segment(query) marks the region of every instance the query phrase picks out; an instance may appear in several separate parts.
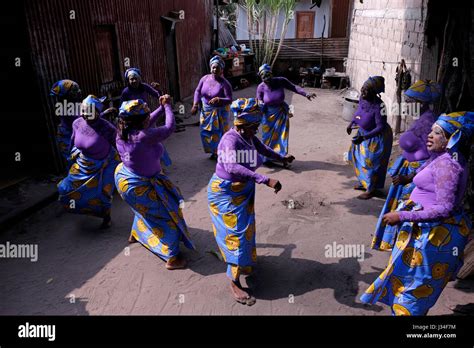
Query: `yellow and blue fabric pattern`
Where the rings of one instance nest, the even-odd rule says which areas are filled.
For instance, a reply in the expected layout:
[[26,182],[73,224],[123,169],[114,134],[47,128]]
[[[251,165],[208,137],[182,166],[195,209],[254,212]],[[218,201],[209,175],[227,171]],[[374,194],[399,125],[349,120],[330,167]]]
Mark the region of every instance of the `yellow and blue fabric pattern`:
[[92,106],[100,113],[104,110],[105,106],[103,103],[104,103],[107,98],[103,97],[99,98],[94,95],[88,95],[82,102],[82,107],[85,108],[88,106]]
[[66,160],[67,165],[68,169],[73,163],[73,159],[71,157],[71,144],[72,130],[67,127],[61,122],[58,126],[55,139],[62,157]]
[[[471,228],[471,222],[465,212],[458,212],[451,217],[437,222],[428,222],[420,223],[406,222],[402,224],[392,251],[387,267],[361,297],[361,302],[373,304],[377,301],[391,306],[393,315],[426,315],[428,311],[435,303],[448,281],[454,280],[463,263],[462,258],[462,251],[467,243],[468,235]],[[406,201],[397,211],[423,208],[410,201]]]
[[135,215],[131,231],[131,235],[146,248],[161,258],[167,261],[177,256],[180,250],[179,245],[181,240],[188,249],[196,249],[190,237],[182,211],[183,198],[179,190],[165,175],[157,174],[152,177],[142,177],[135,174],[120,163],[115,170],[115,182],[117,189],[123,200],[129,204]]
[[[383,216],[387,213],[395,211],[402,202],[408,200],[412,191],[415,187],[415,183],[411,182],[405,185],[395,185],[391,184],[385,203],[379,216],[371,246],[373,249],[383,251],[391,251],[395,242],[399,225],[392,226],[383,224]],[[426,160],[409,162],[403,156],[399,156],[390,167],[386,173],[391,176],[401,175],[405,176],[415,174],[418,169],[426,162]]]
[[72,89],[74,88],[79,89],[79,85],[74,81],[67,79],[62,79],[64,80],[60,80],[53,84],[53,85],[50,91],[50,95],[54,96],[63,97],[67,96]]
[[276,152],[283,156],[288,155],[289,141],[289,131],[290,125],[288,113],[289,113],[289,105],[284,101],[281,105],[265,105],[263,108],[264,116],[262,122],[262,139],[263,143],[271,148]]
[[[392,147],[393,135],[390,125],[386,125],[383,130],[382,133],[363,141],[361,144],[356,145],[352,143],[348,153],[348,159],[352,164],[359,182],[366,191],[372,191],[375,189],[382,189],[384,185],[386,174]],[[362,136],[367,133],[360,127],[357,134]]]
[[150,113],[151,112],[146,102],[141,99],[137,99],[133,100],[125,101],[121,104],[119,111],[119,116],[124,117],[124,118],[131,117],[137,115],[145,115]]
[[84,214],[99,217],[103,217],[110,213],[111,206],[114,188],[114,171],[120,160],[118,153],[112,148],[109,154],[105,159],[99,160],[94,159],[84,156],[78,149],[73,148],[71,158],[75,161],[70,168],[68,176],[58,183],[59,200],[67,211],[74,213]]
[[466,139],[470,138],[474,132],[474,112],[469,112],[463,111],[461,112],[456,112],[448,114],[444,114],[440,115],[435,123],[438,125],[451,135],[450,136],[447,146],[447,149],[452,153],[458,152],[459,148],[460,142],[463,138]]
[[258,74],[261,75],[263,73],[271,73],[272,71],[272,69],[270,65],[265,63],[266,64],[262,64],[259,68]]
[[254,98],[237,98],[231,105],[231,109],[233,113],[234,117],[234,126],[243,126],[249,124],[256,124],[261,122],[262,118],[262,112],[259,105],[257,100]]
[[207,192],[213,232],[223,259],[227,264],[227,276],[233,280],[237,280],[241,274],[247,274],[251,272],[257,257],[255,237],[255,214],[254,210],[255,192],[255,182],[251,181],[245,182],[233,182],[219,178],[215,173],[209,182]]
[[414,84],[409,87],[410,88],[405,91],[405,95],[420,102],[427,103],[432,103],[438,99],[441,95],[442,89],[441,85],[431,80],[417,80]]
[[217,148],[221,138],[230,128],[229,121],[230,107],[229,105],[221,106],[212,106],[206,103],[204,98],[202,98],[202,107],[200,113],[200,130],[201,140],[205,153],[217,154]]

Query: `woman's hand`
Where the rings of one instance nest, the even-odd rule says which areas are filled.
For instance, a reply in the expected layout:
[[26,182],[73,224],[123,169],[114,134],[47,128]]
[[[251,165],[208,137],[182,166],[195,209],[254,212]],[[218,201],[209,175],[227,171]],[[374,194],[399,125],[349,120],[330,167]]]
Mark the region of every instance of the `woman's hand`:
[[384,223],[392,226],[395,225],[399,224],[401,221],[398,213],[396,212],[392,212],[385,214],[383,217],[383,221]]
[[284,165],[287,165],[291,163],[295,160],[295,157],[292,155],[286,155],[282,161]]
[[409,176],[401,175],[397,175],[392,177],[392,181],[393,185],[405,185],[411,182],[410,178]]
[[160,105],[170,104],[171,103],[171,99],[170,95],[166,94],[164,95],[159,97],[159,101]]
[[220,102],[220,98],[219,97],[215,97],[211,99],[211,101],[210,99],[208,103],[211,105],[215,105],[219,103]]
[[362,143],[364,139],[363,136],[359,135],[355,136],[352,140],[352,142],[354,145],[358,145]]
[[101,117],[105,117],[106,119],[111,120],[115,119],[118,115],[118,111],[115,107],[111,107],[105,110],[101,113]]
[[196,114],[198,110],[198,104],[194,104],[191,110],[191,114],[193,115],[197,115]]
[[315,99],[317,95],[314,93],[309,93],[311,94],[307,94],[306,97],[307,99],[311,101],[314,97]]
[[281,184],[278,180],[270,178],[267,184],[267,185],[275,190],[275,193],[277,193],[282,189],[282,185]]
[[152,87],[155,89],[159,89],[160,85],[160,83],[156,82],[151,82],[150,85]]
[[352,133],[352,129],[353,130],[351,125],[348,125],[348,127],[346,129],[347,134],[350,135]]

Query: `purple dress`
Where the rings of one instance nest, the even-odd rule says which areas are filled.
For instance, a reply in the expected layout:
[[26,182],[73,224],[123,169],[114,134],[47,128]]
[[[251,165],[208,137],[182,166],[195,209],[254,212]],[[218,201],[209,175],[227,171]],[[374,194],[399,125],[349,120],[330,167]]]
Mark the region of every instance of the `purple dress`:
[[76,149],[70,150],[72,163],[68,174],[58,185],[59,200],[69,212],[102,217],[109,216],[112,202],[114,187],[114,172],[119,162],[119,158],[114,148],[115,146],[116,129],[110,122],[101,118],[89,123],[81,117],[74,121],[72,127],[71,148],[73,144]]
[[426,147],[427,138],[431,130],[431,128],[436,119],[434,113],[429,109],[421,114],[419,119],[414,122],[409,129],[400,136],[399,143],[400,147],[403,151],[402,156],[410,162],[413,162],[428,159],[430,155]]
[[371,192],[376,189],[382,189],[384,185],[387,169],[392,147],[393,137],[392,131],[390,126],[387,122],[386,117],[382,115],[382,99],[376,98],[373,102],[360,98],[359,105],[353,116],[350,126],[356,125],[359,126],[357,136],[363,136],[364,140],[359,145],[351,144],[349,152],[349,161],[353,164],[356,176],[361,186],[368,191]]
[[71,145],[73,145],[83,153],[87,157],[99,160],[104,159],[109,153],[111,149],[111,146],[115,147],[115,140],[117,132],[115,126],[105,119],[99,118],[93,122],[88,122],[83,118],[81,117],[75,120],[72,127],[73,131],[71,139]]
[[[216,175],[222,179],[234,182],[249,181],[253,181],[257,183],[268,183],[268,177],[255,172],[257,168],[261,166],[263,161],[261,155],[280,161],[285,157],[276,153],[270,148],[262,143],[257,137],[254,137],[250,143],[246,140],[232,127],[222,138],[218,148],[218,162],[216,166]],[[241,163],[237,163],[231,160],[231,155],[235,151],[244,151],[248,154],[252,153],[253,161],[247,156],[248,161]]]
[[148,84],[142,82],[139,87],[136,89],[129,86],[124,89],[121,96],[121,104],[125,101],[139,99],[143,100],[148,104],[150,103],[149,96],[151,96],[158,99],[160,97],[160,93],[155,89]]
[[306,97],[307,94],[304,89],[292,83],[287,79],[283,77],[273,77],[268,84],[263,82],[258,85],[257,90],[257,99],[262,102],[266,105],[279,105],[285,102],[285,94],[284,90],[287,89],[302,96]]
[[[164,107],[161,106],[150,114],[150,120],[149,127],[145,129],[132,131],[129,135],[128,141],[123,140],[117,134],[117,149],[126,168],[136,175],[147,177],[152,177],[161,171],[160,159],[163,154],[163,146],[161,143],[173,133],[175,128],[175,120],[172,108],[168,103]],[[153,127],[158,117],[164,111],[166,116],[165,125],[160,127]]]
[[[394,160],[387,173],[392,177],[401,175],[404,176],[412,176],[425,162],[430,156],[426,146],[427,137],[435,120],[433,112],[428,109],[412,125],[406,132],[401,135],[399,142],[400,147],[403,151],[402,155]],[[383,216],[388,213],[396,210],[400,201],[408,200],[415,187],[415,183],[411,182],[404,185],[395,185],[391,184],[387,196],[384,206],[381,211],[379,217],[376,227],[372,244],[372,248],[376,250],[392,250],[398,231],[398,226],[394,226],[386,225],[383,221]]]
[[306,97],[307,93],[300,87],[293,84],[287,79],[283,77],[274,77],[267,83],[261,82],[257,88],[257,100],[263,103],[262,137],[263,143],[271,148],[276,152],[283,156],[288,155],[289,141],[289,107],[285,100],[285,89]]
[[402,221],[427,221],[445,218],[449,217],[452,212],[461,208],[462,199],[466,190],[468,173],[466,169],[466,165],[454,160],[448,152],[432,154],[430,159],[417,173],[413,180],[413,182],[416,186],[410,196],[410,200],[422,206],[422,210],[410,211],[402,211],[398,213]]
[[463,263],[462,257],[471,227],[471,221],[462,208],[462,199],[466,188],[467,172],[464,162],[458,164],[448,152],[433,154],[413,179],[416,186],[410,196],[410,200],[402,203],[397,210],[402,222],[399,229],[387,267],[361,297],[361,301],[365,303],[381,302],[390,306],[394,315],[426,315],[430,308],[434,306],[442,291],[449,281],[454,280]]
[[[229,131],[230,104],[232,101],[232,86],[225,78],[221,77],[215,78],[211,73],[202,77],[195,91],[194,98],[194,104],[197,105],[201,100],[202,104],[200,112],[200,132],[202,145],[205,153],[217,154],[217,148],[220,140],[225,132]],[[209,102],[213,97],[219,97],[220,101],[218,104],[210,105]]]
[[241,272],[250,273],[256,261],[257,255],[255,234],[256,232],[254,204],[255,198],[255,184],[268,183],[269,178],[254,171],[263,163],[259,154],[281,161],[283,157],[273,151],[262,143],[255,136],[249,141],[243,138],[235,129],[231,129],[223,136],[219,145],[218,160],[215,173],[210,180],[207,188],[209,208],[212,223],[212,227],[217,244],[224,260],[227,264],[227,276],[233,280],[238,279]]
[[212,99],[216,97],[220,97],[220,102],[217,106],[223,106],[232,103],[232,87],[228,80],[222,77],[216,78],[216,80],[212,74],[207,74],[201,78],[197,87],[194,94],[194,104],[198,104],[201,100],[207,104]]

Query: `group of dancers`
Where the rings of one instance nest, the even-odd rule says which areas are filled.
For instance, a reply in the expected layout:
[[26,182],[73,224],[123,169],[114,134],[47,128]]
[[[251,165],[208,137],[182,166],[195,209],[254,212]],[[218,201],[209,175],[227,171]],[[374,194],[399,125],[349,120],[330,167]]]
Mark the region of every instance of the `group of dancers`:
[[[467,163],[469,159],[474,127],[474,112],[457,112],[436,116],[433,111],[433,105],[440,96],[442,87],[431,80],[417,80],[405,93],[405,103],[419,105],[408,109],[419,110],[419,115],[413,115],[415,120],[409,129],[400,136],[398,143],[403,153],[393,161],[388,170],[392,182],[376,227],[372,245],[372,249],[392,252],[387,266],[361,297],[361,301],[368,304],[379,302],[389,305],[394,315],[426,315],[436,302],[447,283],[455,278],[463,263],[463,254],[471,229],[471,220],[463,208],[463,198],[467,187],[468,175]],[[380,75],[368,79],[362,87],[360,102],[346,131],[350,135],[354,126],[359,130],[353,139],[349,153],[349,159],[353,165],[358,182],[354,189],[366,191],[357,198],[368,199],[380,195],[379,189],[383,189],[392,148],[392,131],[386,119],[383,103],[379,95],[384,91],[384,79]]]
[[[454,278],[462,263],[462,254],[471,226],[461,204],[467,181],[466,161],[469,153],[470,137],[474,129],[474,113],[460,112],[435,118],[430,106],[435,100],[439,86],[430,81],[418,81],[406,93],[413,103],[422,103],[422,115],[400,139],[403,153],[388,170],[393,182],[376,230],[372,248],[393,252],[387,267],[360,299],[366,303],[382,302],[390,305],[394,315],[424,315],[435,303],[447,281]],[[115,188],[134,213],[129,243],[138,242],[165,261],[167,270],[186,268],[186,261],[180,250],[180,241],[189,249],[195,249],[183,215],[184,199],[179,190],[163,172],[161,160],[166,152],[162,142],[174,133],[175,122],[170,95],[163,95],[151,86],[142,82],[140,70],[132,67],[125,74],[127,86],[122,95],[117,124],[110,123],[104,117],[110,110],[105,108],[103,99],[90,95],[82,100],[80,116],[61,118],[57,138],[60,149],[69,163],[69,173],[58,185],[60,201],[68,211],[102,218],[102,229],[111,226],[110,209]],[[285,100],[285,88],[312,100],[315,96],[282,77],[274,77],[270,65],[264,64],[259,69],[260,82],[255,98],[240,98],[233,101],[231,84],[223,77],[224,61],[216,55],[210,61],[210,73],[202,77],[195,91],[191,114],[200,114],[200,133],[203,150],[217,160],[216,167],[207,187],[208,205],[212,230],[221,255],[227,266],[227,275],[232,296],[239,303],[252,305],[257,301],[240,282],[240,276],[250,274],[256,262],[255,184],[265,184],[278,193],[282,187],[280,181],[255,172],[265,162],[280,162],[286,167],[296,159],[288,151],[290,109]],[[379,94],[384,91],[384,79],[377,76],[369,78],[362,88],[359,106],[347,130],[348,134],[357,129],[349,155],[359,182],[355,189],[366,191],[358,197],[367,200],[377,195],[384,184],[393,140],[392,131],[383,114],[383,104]],[[51,92],[61,101],[79,102],[82,98],[79,86],[71,80],[61,80],[54,85]],[[254,162],[249,155],[230,162],[224,155],[237,152],[259,154]],[[157,98],[160,106],[152,112],[147,101],[149,97]],[[156,126],[159,118],[164,119],[164,125]],[[261,141],[256,135],[260,127],[262,131]]]

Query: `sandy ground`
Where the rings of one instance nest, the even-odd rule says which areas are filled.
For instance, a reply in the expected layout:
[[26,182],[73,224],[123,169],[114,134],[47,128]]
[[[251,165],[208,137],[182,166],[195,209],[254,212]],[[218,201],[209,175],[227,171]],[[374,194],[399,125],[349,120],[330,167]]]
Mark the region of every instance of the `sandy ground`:
[[[169,314],[332,315],[387,315],[391,313],[385,305],[365,306],[360,303],[359,296],[385,267],[389,254],[371,250],[370,245],[373,231],[383,200],[360,201],[354,198],[359,193],[351,189],[355,182],[352,168],[343,161],[343,154],[348,148],[350,139],[345,132],[345,123],[341,117],[341,99],[337,91],[317,90],[318,97],[313,103],[300,96],[287,93],[287,102],[295,106],[295,117],[291,119],[290,151],[297,159],[291,170],[262,167],[259,171],[280,180],[284,189],[277,195],[265,185],[258,185],[256,199],[258,266],[256,274],[245,281],[253,290],[258,302],[250,308],[232,301],[225,275],[225,265],[209,252],[218,250],[210,228],[210,218],[207,208],[206,187],[215,165],[202,150],[197,127],[188,127],[185,132],[175,134],[166,142],[173,164],[168,171],[170,177],[181,189],[186,200],[185,217],[199,251],[184,250],[190,266],[187,270],[167,271],[162,261],[139,244],[128,246],[127,241],[132,221],[132,213],[126,204],[116,195],[113,206],[113,227],[105,232],[97,230],[100,220],[63,213],[55,203],[0,236],[1,243],[38,243],[39,259],[36,263],[23,259],[0,259],[0,314],[27,314],[74,315],[127,314],[142,315]],[[431,314],[451,314],[450,306],[473,302],[473,281],[449,283]],[[341,244],[362,244],[365,248],[364,260],[325,257],[325,246],[334,242]],[[293,199],[305,204],[303,209],[288,209],[281,201]],[[255,95],[254,86],[235,93],[235,97]]]

